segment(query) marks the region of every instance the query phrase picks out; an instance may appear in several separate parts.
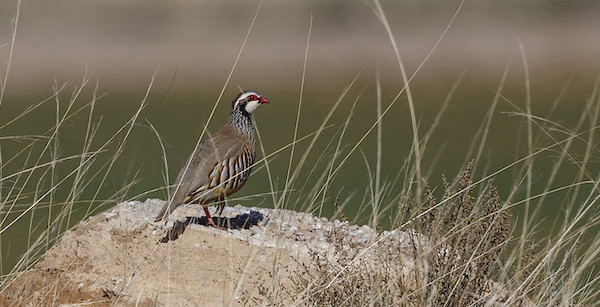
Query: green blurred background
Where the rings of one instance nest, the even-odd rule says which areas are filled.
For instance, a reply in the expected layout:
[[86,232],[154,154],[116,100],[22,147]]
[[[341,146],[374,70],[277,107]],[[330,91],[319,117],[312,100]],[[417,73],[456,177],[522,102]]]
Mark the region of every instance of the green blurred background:
[[[234,63],[260,2],[256,1],[112,1],[22,1],[13,55],[0,112],[0,127],[31,106],[53,95],[55,87],[67,86],[59,95],[58,114],[65,114],[73,89],[84,77],[91,78],[76,102],[79,107],[91,101],[95,87],[99,96],[92,119],[100,124],[94,145],[107,140],[135,113],[155,72],[156,76],[145,107],[118,160],[99,191],[98,199],[113,198],[130,199],[171,182],[196,143]],[[411,83],[421,136],[428,130],[455,83],[461,79],[438,126],[426,147],[422,164],[431,186],[439,186],[443,174],[452,179],[472,157],[467,154],[491,104],[506,68],[507,81],[494,116],[482,164],[478,166],[475,179],[509,164],[527,153],[524,118],[507,113],[516,109],[510,102],[524,109],[527,97],[526,80],[531,84],[532,113],[546,118],[557,98],[560,102],[549,118],[569,128],[575,126],[594,91],[600,69],[600,4],[595,1],[465,1],[453,23]],[[304,58],[309,30],[312,24],[299,129],[300,137],[315,131],[342,92],[357,75],[357,80],[334,114],[303,171],[301,181],[312,182],[311,167],[325,168],[334,154],[327,146],[339,133],[356,99],[356,108],[342,143],[345,154],[364,134],[376,120],[376,83],[380,79],[384,109],[404,85],[389,37],[368,1],[262,1],[257,19],[208,130],[214,131],[223,124],[229,111],[229,103],[240,87],[258,90],[273,103],[261,108],[255,115],[267,154],[291,143],[301,89]],[[460,6],[461,1],[381,1],[409,75],[415,72],[431,51]],[[350,201],[343,213],[353,218],[369,193],[369,169],[375,169],[377,133],[371,132],[334,180],[321,213],[331,216],[335,194]],[[402,95],[383,119],[383,182],[395,182],[412,145],[412,133],[406,95]],[[28,234],[46,230],[49,211],[56,213],[58,209],[39,206],[1,234],[3,273],[10,270],[30,244]],[[0,131],[1,136],[45,134],[56,122],[57,105],[53,99]],[[80,153],[90,110],[74,115],[60,131],[54,148],[61,157]],[[35,192],[51,185],[51,177],[64,178],[77,164],[76,160],[60,164],[54,175],[41,171],[33,174],[48,180],[25,182],[13,179],[2,182],[2,198],[15,186],[27,186],[16,204],[25,209],[35,198]],[[3,178],[32,164],[32,158],[18,152],[31,143],[0,138],[2,162],[18,157],[2,165]],[[271,192],[267,174],[262,167],[235,197],[258,195],[238,203],[273,207],[272,197],[259,194]],[[18,1],[0,2],[0,58],[9,59],[12,27]],[[564,214],[559,193],[547,197],[537,239],[542,239],[551,229],[552,221]],[[543,190],[557,151],[540,154],[534,167],[534,194]],[[277,192],[282,190],[290,154],[287,149],[272,158],[270,166]],[[493,178],[503,198],[520,183],[512,168]],[[71,225],[91,207],[96,212],[115,204],[85,203],[74,207]],[[47,197],[58,203],[68,197],[72,182],[67,180]],[[578,168],[565,166],[553,187],[569,185]],[[95,178],[79,197],[83,200],[93,198],[101,178]],[[150,125],[154,126],[164,144],[169,168],[165,173],[161,146]],[[166,188],[138,196],[166,198]],[[298,144],[295,164],[308,144],[307,140]],[[31,148],[33,157],[44,148],[43,142]],[[3,222],[2,229],[19,213],[16,209]],[[575,161],[582,153],[582,144],[573,148]],[[121,194],[116,192],[133,180],[137,183]],[[523,213],[523,206],[515,208],[515,222]],[[108,155],[99,157],[98,165],[110,160]],[[523,53],[530,73],[526,79]],[[359,223],[368,223],[368,216],[360,216]],[[46,153],[42,161],[53,159]],[[392,185],[390,193],[401,188]]]

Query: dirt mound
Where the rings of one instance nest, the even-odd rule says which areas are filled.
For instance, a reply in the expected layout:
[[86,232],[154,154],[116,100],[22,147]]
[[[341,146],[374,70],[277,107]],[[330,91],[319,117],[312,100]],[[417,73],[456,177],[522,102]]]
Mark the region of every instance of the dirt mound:
[[51,305],[70,303],[90,303],[96,305],[126,304],[153,305],[228,305],[259,304],[276,293],[279,302],[293,302],[297,285],[297,277],[307,271],[303,264],[314,250],[328,251],[328,235],[334,228],[345,232],[349,239],[367,243],[378,235],[367,226],[360,227],[339,221],[331,222],[305,213],[257,208],[229,207],[223,212],[226,217],[257,211],[264,215],[263,221],[249,229],[221,230],[192,224],[174,241],[159,243],[176,220],[184,221],[186,216],[199,216],[203,210],[198,206],[187,206],[176,211],[166,224],[151,222],[164,202],[160,200],[149,200],[145,202],[129,202],[120,204],[111,211],[83,221],[72,231],[66,233],[59,244],[52,248],[34,268],[21,274],[0,294],[0,304]]
[[[110,211],[81,222],[74,230],[65,233],[60,243],[47,252],[44,258],[31,269],[21,273],[0,294],[0,305],[52,306],[62,304],[164,306],[181,306],[300,305],[339,301],[343,305],[353,305],[353,297],[359,298],[355,303],[370,301],[374,295],[381,296],[380,303],[395,305],[407,305],[408,298],[418,292],[415,282],[426,279],[428,265],[421,255],[432,252],[427,238],[414,232],[393,231],[379,233],[366,226],[358,226],[337,220],[333,221],[298,212],[237,206],[225,208],[223,215],[238,223],[241,228],[226,231],[200,225],[203,209],[199,206],[189,205],[175,211],[166,223],[156,223],[152,221],[165,201],[152,199],[145,202],[132,201],[120,204]],[[489,282],[495,298],[502,297],[503,289],[498,283]],[[241,217],[251,216],[258,224],[246,229]]]

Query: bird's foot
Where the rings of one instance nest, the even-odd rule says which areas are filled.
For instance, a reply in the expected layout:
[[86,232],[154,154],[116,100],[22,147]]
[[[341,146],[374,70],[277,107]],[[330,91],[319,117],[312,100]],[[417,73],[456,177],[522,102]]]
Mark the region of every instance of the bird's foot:
[[226,230],[226,229],[220,226],[216,225],[213,220],[212,217],[208,216],[207,216],[207,218],[209,225],[215,228],[222,230]]
[[221,230],[225,230],[226,229],[222,227],[215,224],[213,220],[207,207],[205,207],[207,206],[203,207],[209,225],[213,227]]

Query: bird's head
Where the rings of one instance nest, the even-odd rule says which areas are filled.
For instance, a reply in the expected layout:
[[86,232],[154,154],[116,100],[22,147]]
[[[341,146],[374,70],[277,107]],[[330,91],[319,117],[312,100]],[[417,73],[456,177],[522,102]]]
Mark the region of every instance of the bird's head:
[[260,92],[250,90],[249,91],[245,91],[239,94],[232,102],[232,108],[234,111],[237,107],[241,111],[251,114],[261,105],[265,103],[269,103],[269,100],[261,96]]

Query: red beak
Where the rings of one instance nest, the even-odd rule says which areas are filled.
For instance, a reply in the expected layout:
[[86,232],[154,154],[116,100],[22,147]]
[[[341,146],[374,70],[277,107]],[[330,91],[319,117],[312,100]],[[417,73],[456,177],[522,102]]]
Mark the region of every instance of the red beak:
[[263,97],[260,97],[259,101],[258,101],[260,104],[269,103],[269,100]]

